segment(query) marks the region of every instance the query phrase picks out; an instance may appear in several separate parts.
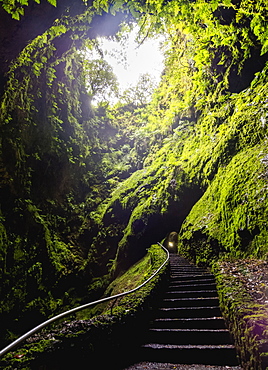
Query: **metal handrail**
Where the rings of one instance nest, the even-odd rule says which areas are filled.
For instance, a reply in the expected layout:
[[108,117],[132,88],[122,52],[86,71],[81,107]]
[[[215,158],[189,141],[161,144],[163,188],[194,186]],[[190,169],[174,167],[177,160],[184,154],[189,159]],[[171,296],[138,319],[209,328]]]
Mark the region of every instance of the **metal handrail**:
[[110,297],[103,298],[99,300],[88,303],[74,308],[57,315],[45,321],[18,338],[10,344],[0,351],[0,357],[4,355],[12,349],[31,336],[46,326],[68,315],[82,310],[96,304],[101,303],[121,297],[134,292],[141,288],[145,285],[156,276],[159,271],[166,265],[169,260],[169,251],[160,243],[158,243],[164,250],[167,254],[167,258],[163,263],[147,280],[137,287],[131,290],[124,292],[118,294]]

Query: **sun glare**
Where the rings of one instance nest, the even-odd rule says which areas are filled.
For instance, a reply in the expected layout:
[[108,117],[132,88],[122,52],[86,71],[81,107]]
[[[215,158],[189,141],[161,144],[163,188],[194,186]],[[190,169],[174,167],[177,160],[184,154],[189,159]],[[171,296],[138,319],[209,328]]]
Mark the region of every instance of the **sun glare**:
[[[104,52],[104,59],[111,65],[119,83],[120,90],[123,91],[132,85],[136,85],[140,75],[148,73],[156,83],[159,83],[161,74],[164,67],[164,60],[163,53],[160,48],[161,41],[164,41],[162,37],[151,39],[147,39],[140,45],[135,41],[138,31],[138,27],[135,27],[129,34],[125,44],[124,44],[123,49],[119,42],[103,38],[99,40]],[[124,55],[123,61],[120,55]]]

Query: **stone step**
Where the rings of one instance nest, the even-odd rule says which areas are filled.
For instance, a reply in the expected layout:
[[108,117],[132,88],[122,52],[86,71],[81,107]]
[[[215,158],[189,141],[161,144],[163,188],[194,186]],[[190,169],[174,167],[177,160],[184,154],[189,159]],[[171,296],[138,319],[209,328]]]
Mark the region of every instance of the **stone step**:
[[177,282],[173,284],[170,284],[168,290],[172,289],[173,291],[174,289],[174,288],[179,291],[180,290],[186,291],[197,290],[197,288],[203,290],[208,290],[215,289],[216,291],[216,287],[215,283],[211,282],[212,283],[201,282],[197,284],[187,283],[178,284],[178,282]]
[[215,297],[200,297],[188,298],[166,298],[162,300],[161,307],[198,307],[211,306],[215,306],[219,305],[219,301],[218,297],[213,296]]
[[214,276],[205,268],[196,267],[183,258],[176,255],[171,255],[170,260],[170,274],[169,285],[162,297],[162,299],[159,303],[159,307],[151,321],[147,334],[144,338],[145,343],[142,347],[140,352],[142,356],[140,360],[155,363],[160,363],[189,364],[196,364],[214,366],[237,366],[238,364],[235,351],[229,331],[226,329],[224,320],[219,309],[219,301]]
[[189,274],[172,274],[171,273],[170,278],[171,281],[176,279],[178,280],[185,281],[189,280],[192,281],[205,280],[214,281],[215,283],[215,279],[213,275],[207,274],[199,274],[195,275]]
[[223,318],[221,317],[209,317],[207,318],[158,318],[154,320],[151,324],[154,328],[177,329],[184,329],[182,328],[191,329],[225,329],[225,323]]
[[206,267],[199,266],[187,263],[185,264],[171,263],[170,266],[171,270],[172,268],[177,269],[175,268],[180,269],[198,269],[207,271],[210,270]]
[[218,294],[217,293],[217,292],[214,288],[214,290],[202,290],[184,291],[178,291],[174,290],[168,291],[165,293],[163,297],[164,299],[169,298],[190,298],[201,297],[199,298],[206,297],[213,297]]
[[191,345],[151,344],[146,344],[142,346],[142,357],[145,361],[174,363],[179,364],[197,364],[212,365],[233,366],[237,364],[237,360],[233,345]]
[[191,344],[195,345],[202,344],[212,344],[216,345],[221,344],[223,345],[228,344],[232,344],[231,336],[227,329],[166,329],[152,328],[148,330],[148,334],[146,338],[147,342],[153,343],[164,344]]
[[181,275],[179,276],[188,275],[211,275],[206,272],[204,271],[199,270],[201,271],[195,270],[197,271],[193,271],[187,270],[183,271],[179,270],[181,271],[170,271],[170,275]]
[[209,272],[209,270],[205,268],[193,266],[186,266],[188,265],[181,266],[175,265],[177,266],[170,266],[170,270],[173,271],[173,270],[182,271],[200,271]]
[[170,261],[170,268],[189,268],[189,267],[193,268],[197,268],[199,267],[194,265],[187,263],[189,264],[185,263],[181,263],[177,261]]
[[159,317],[164,318],[162,317],[169,318],[176,318],[174,317],[181,318],[202,317],[218,317],[222,315],[218,306],[211,306],[207,307],[205,306],[203,307],[187,307],[165,308],[159,308],[158,313]]
[[175,279],[183,281],[198,281],[207,280],[216,282],[215,281],[215,277],[209,274],[195,274],[197,275],[189,274],[185,274],[180,276],[177,274],[175,275],[170,276],[170,282],[171,282]]
[[169,283],[169,287],[185,285],[192,285],[196,286],[200,291],[200,287],[198,286],[205,284],[212,284],[216,289],[216,285],[215,280],[211,279],[194,279],[196,280],[190,279],[186,279],[172,278]]

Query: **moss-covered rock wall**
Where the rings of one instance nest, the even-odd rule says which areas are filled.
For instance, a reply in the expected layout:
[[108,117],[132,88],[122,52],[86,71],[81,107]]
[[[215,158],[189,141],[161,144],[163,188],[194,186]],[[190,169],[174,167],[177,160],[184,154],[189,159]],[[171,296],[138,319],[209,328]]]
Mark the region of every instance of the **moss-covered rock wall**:
[[215,264],[214,268],[220,300],[220,305],[228,327],[234,339],[236,348],[242,367],[248,370],[267,369],[268,364],[267,345],[268,341],[267,330],[267,261],[253,259],[228,260]]
[[[3,329],[2,344],[15,331],[21,333],[48,316],[75,304],[81,300],[88,299],[93,291],[102,291],[102,283],[96,284],[92,289],[92,280],[107,274],[106,260],[99,258],[98,262],[88,259],[88,252],[92,238],[97,229],[90,213],[107,195],[112,185],[106,182],[107,165],[102,161],[106,153],[110,151],[109,145],[118,129],[92,111],[89,95],[85,87],[82,56],[79,54],[84,40],[88,39],[94,12],[87,8],[84,13],[74,17],[64,15],[62,19],[57,21],[44,33],[38,36],[24,48],[17,58],[12,62],[6,75],[7,82],[1,101],[1,150],[0,170],[1,176],[1,244],[0,248],[1,280],[1,306]],[[19,319],[21,328],[16,325]]]
[[[267,192],[266,163],[267,150],[266,121],[266,68],[255,79],[253,83],[254,88],[249,88],[222,105],[221,109],[226,115],[221,114],[216,108],[206,112],[204,117],[200,121],[200,131],[195,140],[189,140],[191,147],[185,146],[184,157],[192,152],[194,142],[199,140],[200,165],[196,165],[198,160],[187,160],[190,171],[199,171],[202,181],[207,183],[207,189],[202,197],[195,205],[185,221],[180,233],[181,251],[199,263],[216,258],[223,254],[228,254],[235,257],[241,257],[247,255],[254,255],[265,259],[267,252],[267,234],[266,221],[267,203],[266,196]],[[204,124],[210,122],[203,134]],[[206,153],[210,153],[210,158],[205,159]],[[221,118],[221,125],[217,122]]]

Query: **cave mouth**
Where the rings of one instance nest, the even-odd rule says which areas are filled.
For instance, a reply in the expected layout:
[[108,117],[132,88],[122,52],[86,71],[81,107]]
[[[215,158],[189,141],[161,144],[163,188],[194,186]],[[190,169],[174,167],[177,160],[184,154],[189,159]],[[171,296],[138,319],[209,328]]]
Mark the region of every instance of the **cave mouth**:
[[165,244],[169,252],[173,254],[177,254],[178,250],[178,233],[174,231],[171,231],[166,239]]
[[[181,227],[184,221],[189,214],[192,208],[202,196],[204,192],[198,185],[194,185],[190,186],[184,186],[181,193],[183,194],[179,200],[170,202],[168,209],[164,214],[156,213],[150,215],[145,222],[141,219],[136,222],[135,225],[137,233],[129,237],[128,240],[127,247],[120,251],[120,248],[117,258],[117,267],[115,273],[116,276],[127,270],[130,266],[134,264],[145,255],[149,246],[158,242],[162,242],[165,247],[172,253],[177,253],[178,249],[178,240]],[[172,242],[172,246],[168,244]]]

